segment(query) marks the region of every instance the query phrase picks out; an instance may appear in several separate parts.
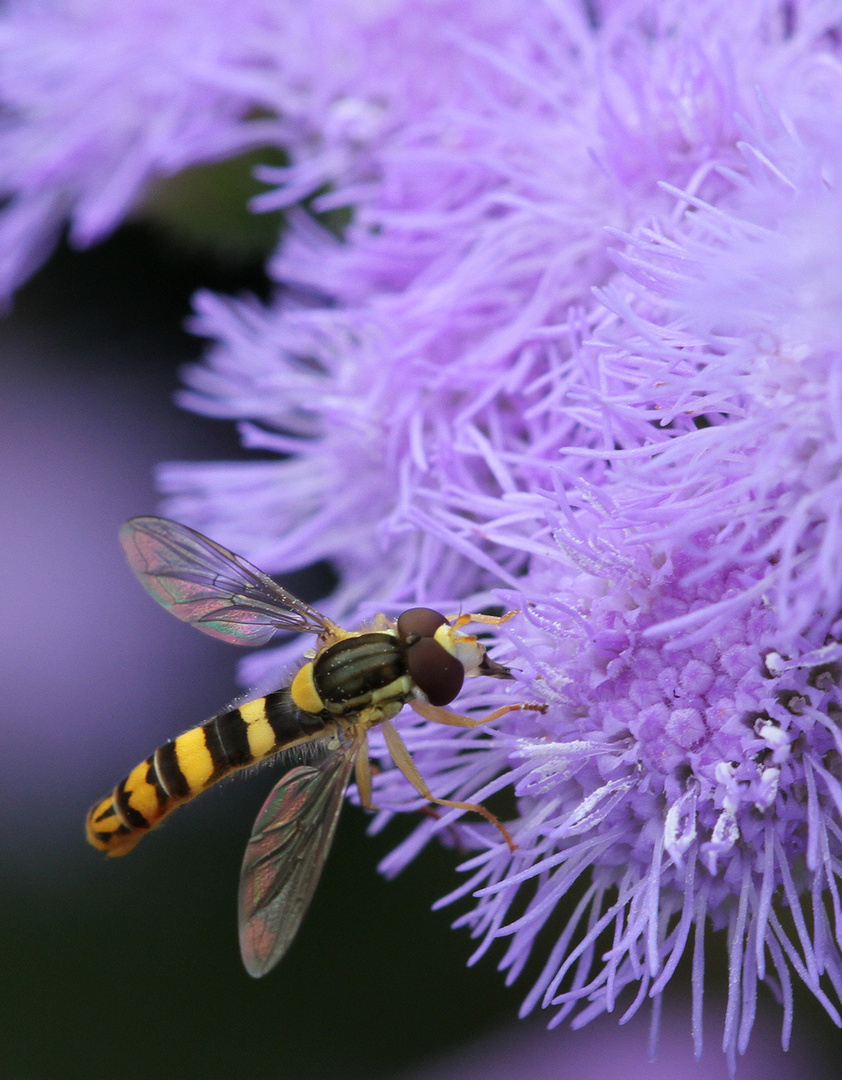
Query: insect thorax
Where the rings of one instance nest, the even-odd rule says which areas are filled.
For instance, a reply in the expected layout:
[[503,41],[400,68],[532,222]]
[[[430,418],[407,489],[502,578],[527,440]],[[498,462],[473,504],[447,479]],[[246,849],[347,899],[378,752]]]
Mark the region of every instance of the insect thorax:
[[389,702],[404,702],[412,696],[413,684],[408,672],[405,652],[394,634],[389,632],[371,632],[347,637],[321,651],[313,662],[313,683],[326,709],[336,714],[346,713],[351,709]]

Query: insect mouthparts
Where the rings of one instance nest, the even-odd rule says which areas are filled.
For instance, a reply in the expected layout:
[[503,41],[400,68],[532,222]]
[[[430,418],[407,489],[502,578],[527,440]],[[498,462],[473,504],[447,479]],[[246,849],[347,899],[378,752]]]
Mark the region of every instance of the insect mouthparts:
[[505,679],[514,679],[514,676],[509,668],[491,659],[486,652],[483,657],[481,662],[476,669],[478,674],[489,677]]

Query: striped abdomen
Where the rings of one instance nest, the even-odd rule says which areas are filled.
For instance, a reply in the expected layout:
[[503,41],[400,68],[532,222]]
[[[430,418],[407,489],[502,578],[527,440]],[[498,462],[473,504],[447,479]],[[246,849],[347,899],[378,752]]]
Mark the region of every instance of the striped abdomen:
[[329,734],[336,729],[336,723],[327,713],[307,713],[294,704],[289,688],[285,688],[219,715],[165,744],[138,766],[106,797],[92,807],[86,821],[87,837],[92,845],[112,856],[125,854],[133,848],[148,830],[154,827],[174,809],[232,772],[296,744]]

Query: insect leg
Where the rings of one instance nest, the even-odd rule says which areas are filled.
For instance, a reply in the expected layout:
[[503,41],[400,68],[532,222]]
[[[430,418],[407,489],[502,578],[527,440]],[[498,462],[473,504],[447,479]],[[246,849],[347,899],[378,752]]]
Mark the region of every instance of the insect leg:
[[469,717],[452,712],[442,707],[418,700],[414,700],[409,702],[414,711],[425,719],[446,725],[473,728],[495,720],[512,711],[534,711],[542,713],[547,712],[547,705],[536,703],[515,703],[501,707],[484,717]]
[[355,777],[362,805],[367,809],[373,810],[377,809],[371,801],[372,793],[372,777],[369,756],[368,741],[365,737],[358,748],[355,763]]
[[459,614],[455,614],[447,616],[448,622],[452,623],[454,628],[458,629],[471,623],[482,623],[495,626],[498,626],[506,622],[519,613],[517,610],[512,610],[501,616],[494,616],[482,614],[471,614],[467,613]]
[[498,829],[510,850],[515,851],[517,846],[508,830],[496,816],[480,804],[439,798],[435,797],[421,775],[400,735],[389,720],[384,720],[381,725],[387,747],[394,763],[418,792],[427,800],[438,805],[450,807],[478,813]]

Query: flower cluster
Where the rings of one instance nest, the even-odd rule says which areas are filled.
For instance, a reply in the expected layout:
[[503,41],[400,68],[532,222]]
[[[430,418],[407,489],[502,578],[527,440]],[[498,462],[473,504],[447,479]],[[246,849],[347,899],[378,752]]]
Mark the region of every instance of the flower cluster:
[[[144,177],[267,140],[285,147],[291,164],[261,173],[274,188],[258,201],[264,210],[313,198],[315,209],[350,208],[352,220],[339,240],[296,207],[268,270],[284,289],[270,304],[200,294],[192,327],[213,342],[181,398],[188,407],[239,421],[244,445],[278,453],[278,461],[167,466],[160,472],[168,510],[276,573],[327,557],[340,575],[328,611],[346,620],[421,602],[447,609],[503,602],[522,614],[499,630],[499,658],[518,670],[517,697],[548,709],[511,714],[492,731],[406,725],[407,742],[435,794],[478,801],[511,784],[518,799],[512,853],[492,828],[458,821],[467,877],[449,899],[475,899],[460,921],[487,947],[508,939],[502,967],[517,978],[543,928],[572,891],[577,900],[523,1009],[551,1005],[581,1023],[622,1001],[626,1016],[662,993],[693,938],[694,1029],[700,1050],[705,924],[728,931],[729,993],[724,1044],[732,1064],[750,1036],[760,980],[783,1001],[785,1042],[792,1019],[792,971],[840,1023],[842,920],[842,695],[842,393],[840,331],[842,9],[812,0],[681,3],[634,0],[486,5],[433,0],[245,5],[239,27],[203,8],[202,46],[179,58],[179,34],[161,36],[157,3],[129,4],[158,50],[166,40],[176,89],[155,83],[179,120],[164,131],[140,106],[161,56],[111,84],[120,97],[119,138],[143,141],[118,201],[103,198],[125,175],[85,125],[42,138],[87,83],[70,53],[62,57],[61,89],[39,113],[31,87],[19,89],[6,138],[17,170],[0,240],[26,216],[30,251],[50,215],[67,214],[84,240],[115,220]],[[377,826],[420,801],[378,743]],[[451,835],[456,811],[422,823],[383,866],[396,873],[432,835]],[[92,1],[79,20],[128,42],[130,20]],[[277,679],[281,656],[270,650],[245,665],[249,682]],[[509,700],[477,684],[459,700],[477,709]],[[27,15],[12,7],[3,20],[26,40]],[[198,9],[186,3],[172,17],[184,31]],[[51,206],[36,229],[32,207]]]

